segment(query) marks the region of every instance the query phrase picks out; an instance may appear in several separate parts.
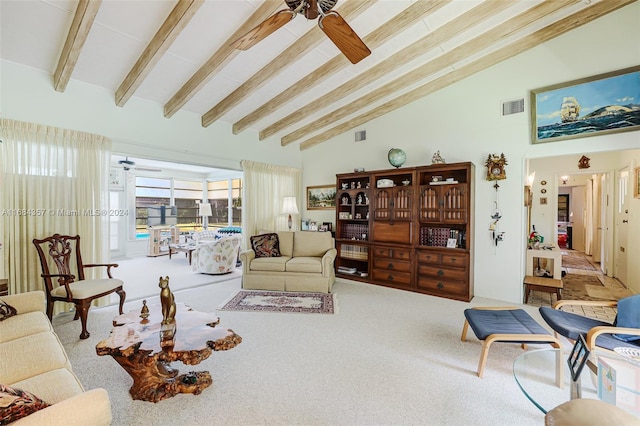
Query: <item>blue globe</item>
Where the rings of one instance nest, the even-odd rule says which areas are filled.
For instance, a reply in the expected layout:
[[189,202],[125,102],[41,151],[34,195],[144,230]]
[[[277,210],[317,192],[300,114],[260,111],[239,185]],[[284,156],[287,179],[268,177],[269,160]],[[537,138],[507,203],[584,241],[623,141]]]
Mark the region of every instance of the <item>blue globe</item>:
[[406,153],[401,149],[397,148],[393,148],[389,150],[388,155],[388,160],[391,165],[397,168],[398,168],[404,164],[406,160]]

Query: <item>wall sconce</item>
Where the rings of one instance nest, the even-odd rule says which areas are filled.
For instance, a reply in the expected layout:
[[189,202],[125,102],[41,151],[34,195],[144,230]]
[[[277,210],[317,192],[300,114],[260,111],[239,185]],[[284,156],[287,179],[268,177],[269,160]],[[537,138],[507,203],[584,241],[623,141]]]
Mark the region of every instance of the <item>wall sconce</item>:
[[535,178],[535,172],[533,172],[527,176],[527,182],[524,188],[524,205],[527,207],[531,206],[532,200],[532,188]]
[[565,185],[567,184],[569,177],[570,176],[564,175],[562,177],[561,175],[562,184]]

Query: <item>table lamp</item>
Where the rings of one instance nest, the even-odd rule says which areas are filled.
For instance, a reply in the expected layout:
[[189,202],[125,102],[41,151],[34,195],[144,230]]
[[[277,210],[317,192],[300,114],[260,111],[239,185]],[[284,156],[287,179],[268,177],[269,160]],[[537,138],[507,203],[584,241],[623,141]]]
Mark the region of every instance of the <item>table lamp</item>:
[[208,217],[212,215],[212,211],[210,203],[206,202],[206,203],[202,202],[204,203],[199,203],[198,212],[198,216],[201,216],[203,219],[202,224],[203,222],[203,229],[208,229]]
[[296,196],[288,196],[284,197],[282,207],[282,214],[288,214],[288,226],[290,232],[292,228],[292,214],[298,214],[299,212],[297,208]]

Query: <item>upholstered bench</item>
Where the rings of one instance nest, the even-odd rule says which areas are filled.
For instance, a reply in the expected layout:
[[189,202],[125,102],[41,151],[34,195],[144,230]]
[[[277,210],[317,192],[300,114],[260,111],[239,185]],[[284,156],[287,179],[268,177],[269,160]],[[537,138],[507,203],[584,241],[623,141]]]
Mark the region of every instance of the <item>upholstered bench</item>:
[[461,339],[465,341],[469,325],[478,339],[484,341],[477,372],[478,377],[482,377],[489,349],[493,342],[510,342],[521,343],[524,349],[527,343],[548,343],[557,348],[561,348],[560,341],[539,324],[523,309],[512,307],[474,307],[464,311],[465,318]]

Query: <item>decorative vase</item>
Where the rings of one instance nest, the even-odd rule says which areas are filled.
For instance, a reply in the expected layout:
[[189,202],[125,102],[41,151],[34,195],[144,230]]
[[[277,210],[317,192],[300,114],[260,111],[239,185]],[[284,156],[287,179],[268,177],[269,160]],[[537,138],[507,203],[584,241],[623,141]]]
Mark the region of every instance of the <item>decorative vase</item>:
[[406,153],[401,149],[397,148],[393,148],[389,150],[388,155],[388,160],[391,165],[397,168],[398,168],[404,164],[406,160]]

